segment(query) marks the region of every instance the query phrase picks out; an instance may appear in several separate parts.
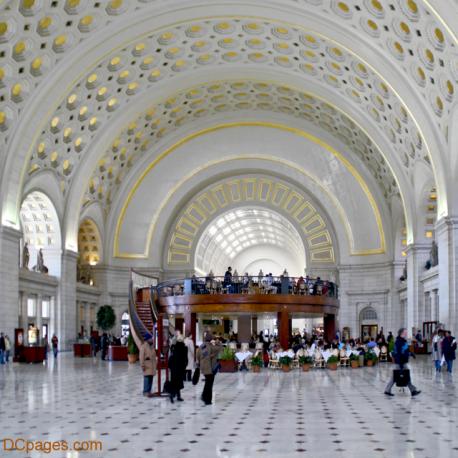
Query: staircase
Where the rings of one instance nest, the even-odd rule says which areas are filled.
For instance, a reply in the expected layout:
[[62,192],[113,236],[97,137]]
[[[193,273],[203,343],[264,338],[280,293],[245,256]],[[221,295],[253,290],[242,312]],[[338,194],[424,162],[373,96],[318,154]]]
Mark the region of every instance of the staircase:
[[153,332],[154,324],[152,309],[150,302],[137,302],[135,304],[138,317],[148,331],[152,333]]

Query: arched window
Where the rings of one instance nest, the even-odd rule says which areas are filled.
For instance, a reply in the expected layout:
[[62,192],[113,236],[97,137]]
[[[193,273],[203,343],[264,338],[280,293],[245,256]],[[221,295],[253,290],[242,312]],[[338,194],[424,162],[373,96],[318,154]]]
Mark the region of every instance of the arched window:
[[360,313],[360,320],[363,321],[367,321],[365,320],[372,321],[377,321],[377,314],[375,310],[371,307],[365,307]]
[[48,274],[56,276],[60,276],[61,266],[61,238],[60,225],[56,210],[50,199],[45,194],[35,191],[26,196],[22,204],[20,212],[20,217],[23,235],[23,244],[27,243],[30,257],[28,268],[33,269],[37,264],[37,256],[40,249],[42,249],[44,264],[48,269]]

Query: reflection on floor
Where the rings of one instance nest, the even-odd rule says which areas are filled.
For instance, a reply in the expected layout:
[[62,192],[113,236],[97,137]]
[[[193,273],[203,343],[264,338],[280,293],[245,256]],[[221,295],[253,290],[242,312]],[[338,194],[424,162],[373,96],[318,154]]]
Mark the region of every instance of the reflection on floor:
[[106,458],[185,457],[333,457],[388,457],[393,458],[458,457],[458,405],[454,380],[446,374],[434,375],[429,357],[418,357],[412,368],[413,381],[423,393],[412,400],[407,390],[404,394],[394,387],[395,398],[386,398],[382,393],[391,369],[389,363],[363,369],[315,370],[305,374],[297,370],[287,374],[278,371],[266,370],[260,374],[218,374],[215,384],[215,404],[204,408],[199,398],[202,383],[195,387],[188,383],[183,393],[185,402],[172,405],[165,399],[148,399],[141,396],[142,379],[139,366],[88,359],[75,359],[69,354],[61,354],[57,364],[0,366],[0,438],[21,438],[44,441],[65,440],[69,442],[99,439],[103,445],[102,453],[77,452],[30,453],[1,451],[0,456],[78,458],[102,457]]

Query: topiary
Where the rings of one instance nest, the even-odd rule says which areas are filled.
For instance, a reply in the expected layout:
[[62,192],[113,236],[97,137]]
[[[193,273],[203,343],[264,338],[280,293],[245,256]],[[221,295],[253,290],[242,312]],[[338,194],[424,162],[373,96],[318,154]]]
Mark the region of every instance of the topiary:
[[110,305],[101,306],[97,313],[97,324],[98,328],[104,331],[110,330],[115,325],[116,321],[116,317],[115,313],[113,309]]

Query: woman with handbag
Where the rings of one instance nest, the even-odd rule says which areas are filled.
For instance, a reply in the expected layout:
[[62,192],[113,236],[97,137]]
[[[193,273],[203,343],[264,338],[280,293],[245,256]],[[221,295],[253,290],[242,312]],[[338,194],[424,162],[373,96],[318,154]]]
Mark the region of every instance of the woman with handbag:
[[182,402],[181,391],[184,387],[183,382],[188,362],[188,350],[184,343],[183,335],[179,333],[176,337],[176,342],[172,345],[169,360],[169,367],[171,374],[169,399],[173,404],[175,396],[178,402]]
[[200,369],[201,373],[205,376],[205,383],[201,398],[205,405],[212,405],[212,391],[218,363],[218,356],[221,350],[221,343],[214,340],[211,333],[207,332],[205,336],[205,341],[199,348],[197,352],[197,365]]

